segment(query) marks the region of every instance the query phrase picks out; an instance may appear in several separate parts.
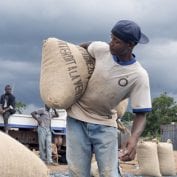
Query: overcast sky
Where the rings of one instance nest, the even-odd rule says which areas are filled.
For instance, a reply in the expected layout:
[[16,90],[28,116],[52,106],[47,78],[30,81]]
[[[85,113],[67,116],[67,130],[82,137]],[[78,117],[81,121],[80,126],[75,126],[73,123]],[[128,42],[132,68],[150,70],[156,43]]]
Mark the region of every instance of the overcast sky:
[[177,12],[177,1],[173,0],[91,0],[87,1],[81,0],[1,0],[0,3],[0,90],[3,94],[5,84],[10,84],[13,86],[16,99],[28,105],[27,113],[43,105],[39,92],[39,88],[40,68],[42,41],[50,37],[54,37],[77,44],[81,42],[99,40],[108,42],[110,37],[110,31],[112,27],[118,20],[127,19],[132,20],[139,24],[142,30],[150,38],[150,43],[136,46],[134,53],[141,64],[146,68],[149,73],[150,79],[152,97],[156,97],[165,91],[177,100]]

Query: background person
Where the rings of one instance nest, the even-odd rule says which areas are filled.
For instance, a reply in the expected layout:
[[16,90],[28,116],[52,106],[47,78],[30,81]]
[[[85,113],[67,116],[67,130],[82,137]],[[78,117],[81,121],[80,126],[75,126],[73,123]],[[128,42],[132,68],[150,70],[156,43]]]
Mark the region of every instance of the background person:
[[5,92],[2,96],[1,94],[0,103],[1,105],[0,112],[2,115],[4,122],[4,129],[5,133],[9,134],[8,133],[9,128],[8,125],[8,120],[10,116],[11,115],[15,113],[16,112],[15,107],[15,97],[12,93],[12,89],[10,85],[6,85],[5,88]]
[[89,54],[95,59],[95,69],[89,81],[85,92],[81,99],[68,110],[66,143],[67,151],[67,160],[69,168],[69,173],[70,177],[90,177],[90,168],[92,155],[94,151],[98,165],[100,177],[120,177],[117,166],[118,162],[117,122],[116,124],[117,115],[114,109],[122,100],[129,98],[135,116],[133,120],[133,124],[130,138],[128,140],[124,145],[121,155],[121,160],[131,160],[135,157],[136,151],[136,146],[139,138],[144,129],[146,118],[145,113],[151,111],[151,101],[148,75],[146,71],[136,59],[135,55],[132,52],[135,46],[139,43],[147,43],[148,39],[141,31],[140,27],[135,22],[127,20],[121,20],[115,24],[111,31],[111,40],[109,44],[104,42],[95,42],[82,44],[81,46],[88,50]]
[[38,129],[37,127],[38,134],[39,148],[40,154],[40,158],[48,165],[55,165],[55,164],[52,159],[52,142],[51,125],[51,119],[54,117],[58,117],[58,114],[56,110],[54,109],[53,108],[54,112],[50,112],[50,108],[46,105],[45,104],[45,108],[40,109],[31,113],[32,117],[36,120],[37,120],[38,124]]

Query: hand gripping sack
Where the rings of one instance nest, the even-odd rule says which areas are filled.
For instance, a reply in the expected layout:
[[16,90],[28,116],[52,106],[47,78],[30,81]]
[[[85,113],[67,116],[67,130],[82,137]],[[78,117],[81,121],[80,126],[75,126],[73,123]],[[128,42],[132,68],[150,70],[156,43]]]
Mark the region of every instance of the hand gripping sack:
[[49,171],[47,167],[42,160],[31,151],[28,149],[23,145],[11,137],[6,134],[2,132],[0,132],[0,176],[3,177],[49,177]]
[[69,108],[72,104],[80,98],[84,92],[88,81],[94,69],[94,59],[89,55],[85,49],[79,46],[54,38],[49,38],[43,43],[42,54],[41,70],[40,81],[40,91],[41,97],[45,104],[51,107],[56,108],[60,108],[65,109]]

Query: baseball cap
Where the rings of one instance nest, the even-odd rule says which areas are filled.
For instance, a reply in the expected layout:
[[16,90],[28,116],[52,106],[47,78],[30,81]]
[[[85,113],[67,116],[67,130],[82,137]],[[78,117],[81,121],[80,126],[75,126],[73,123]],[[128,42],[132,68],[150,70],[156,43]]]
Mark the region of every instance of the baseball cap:
[[133,42],[143,44],[145,44],[149,42],[149,40],[147,36],[141,32],[141,28],[134,22],[129,20],[122,20],[118,21],[112,29],[111,31],[113,35],[114,35],[120,39],[126,42]]

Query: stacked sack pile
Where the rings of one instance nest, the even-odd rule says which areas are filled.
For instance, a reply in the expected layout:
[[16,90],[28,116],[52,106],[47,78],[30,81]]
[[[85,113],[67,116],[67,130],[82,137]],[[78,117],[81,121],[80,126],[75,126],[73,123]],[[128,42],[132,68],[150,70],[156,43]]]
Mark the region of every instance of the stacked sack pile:
[[140,170],[138,173],[138,175],[152,176],[154,177],[167,176],[176,176],[175,161],[174,157],[173,146],[170,140],[166,141],[168,142],[162,142],[154,141],[150,142],[146,141],[140,141],[137,147],[137,159],[139,164]]

